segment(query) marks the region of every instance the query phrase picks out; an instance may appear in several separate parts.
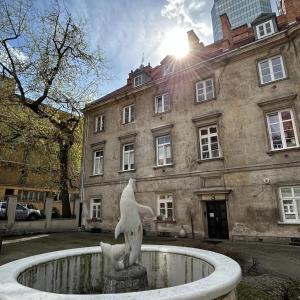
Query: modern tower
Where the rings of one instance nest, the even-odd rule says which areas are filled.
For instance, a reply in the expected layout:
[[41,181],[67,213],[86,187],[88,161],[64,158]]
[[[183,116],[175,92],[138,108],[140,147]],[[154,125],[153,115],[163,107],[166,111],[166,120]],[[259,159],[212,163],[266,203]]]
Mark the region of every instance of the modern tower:
[[221,24],[220,17],[222,14],[226,13],[228,17],[233,28],[240,26],[244,24],[249,24],[253,21],[262,13],[268,13],[272,12],[271,4],[270,0],[214,0],[214,4],[211,12],[213,29],[214,39],[215,41],[219,40],[223,37]]

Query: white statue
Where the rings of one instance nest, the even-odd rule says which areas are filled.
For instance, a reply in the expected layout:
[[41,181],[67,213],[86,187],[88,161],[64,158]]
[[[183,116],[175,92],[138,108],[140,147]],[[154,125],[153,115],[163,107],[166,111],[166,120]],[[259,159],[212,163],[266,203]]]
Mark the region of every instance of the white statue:
[[115,270],[121,270],[130,266],[135,263],[139,255],[141,248],[143,236],[142,221],[141,223],[140,213],[149,213],[153,216],[153,212],[150,207],[138,204],[135,199],[134,190],[134,183],[133,179],[130,179],[127,186],[123,190],[120,201],[120,211],[121,217],[115,229],[115,239],[122,233],[124,233],[125,240],[125,244],[112,245],[105,243],[100,243],[102,249],[103,255],[109,258]]

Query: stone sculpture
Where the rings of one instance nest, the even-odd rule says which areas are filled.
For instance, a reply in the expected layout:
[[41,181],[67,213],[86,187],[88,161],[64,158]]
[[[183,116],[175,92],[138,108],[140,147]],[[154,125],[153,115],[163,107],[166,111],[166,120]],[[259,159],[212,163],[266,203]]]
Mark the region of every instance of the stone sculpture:
[[153,212],[151,208],[147,206],[141,205],[136,202],[134,193],[135,187],[134,180],[130,179],[123,191],[120,200],[120,219],[115,229],[115,239],[122,233],[124,233],[125,240],[125,244],[120,244],[112,245],[100,242],[103,255],[109,259],[115,271],[119,271],[127,268],[135,264],[141,250],[143,236],[142,221],[141,223],[140,213],[149,213],[153,216]]

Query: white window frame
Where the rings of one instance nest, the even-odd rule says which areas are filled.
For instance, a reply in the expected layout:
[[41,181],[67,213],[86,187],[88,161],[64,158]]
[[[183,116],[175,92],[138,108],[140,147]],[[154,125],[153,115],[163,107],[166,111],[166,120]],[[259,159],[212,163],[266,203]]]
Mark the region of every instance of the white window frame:
[[[300,206],[300,196],[295,196],[295,192],[294,189],[296,188],[300,189],[300,186],[281,186],[283,187],[279,187],[279,193],[281,210],[282,210],[283,221],[287,223],[295,223],[300,224],[300,213],[298,209],[298,205]],[[282,194],[282,189],[285,188],[290,188],[292,196],[290,197],[284,197]],[[291,204],[287,204],[287,210],[285,213],[285,206],[284,201],[288,201],[292,202]],[[289,215],[294,215],[296,219],[292,219],[286,218],[287,213]],[[298,204],[297,203],[298,200]]]
[[102,114],[95,117],[95,132],[98,133],[104,131],[104,126],[105,118],[104,114]]
[[143,74],[141,74],[135,77],[134,78],[134,87],[137,87],[142,85],[143,83]]
[[[196,84],[196,102],[199,103],[203,102],[204,101],[210,100],[215,98],[214,83],[214,82],[213,78],[208,78],[208,79],[200,81],[199,80]],[[212,86],[212,96],[208,98],[208,94],[207,90],[208,82],[211,82]],[[199,92],[200,90],[198,87],[198,86],[200,83],[203,84],[203,93],[200,94]],[[204,99],[203,100],[199,100],[199,96],[201,95],[204,95]]]
[[[104,154],[103,150],[99,149],[101,150],[95,150],[93,156],[93,175],[97,176],[98,175],[103,175],[104,158]],[[98,160],[99,162],[99,170],[96,169],[97,163]],[[97,156],[97,153],[100,153],[100,156]]]
[[[122,123],[125,124],[131,123],[135,121],[135,106],[134,104],[130,104],[130,105],[123,107],[122,112]],[[128,120],[126,120],[126,111],[128,108]]]
[[[123,149],[122,154],[122,171],[128,171],[135,170],[135,154],[134,143],[126,143],[128,144],[123,144],[122,149]],[[125,169],[125,155],[128,155],[128,169]],[[125,147],[132,145],[133,147],[133,149],[129,150],[125,150]],[[133,156],[133,162],[132,164],[131,157],[131,153]],[[133,165],[133,167],[130,166]]]
[[[256,25],[256,30],[258,39],[260,39],[268,36],[274,34],[275,31],[273,22],[274,21],[270,20],[269,21],[262,23],[258,25]],[[267,33],[267,28],[266,28],[268,24],[270,24],[271,32],[269,33]],[[261,25],[263,28],[264,34],[261,35],[260,30]]]
[[[294,117],[292,109],[284,109],[282,110],[278,110],[266,113],[266,119],[268,130],[269,139],[272,151],[278,151],[288,149],[292,149],[298,147],[299,147],[299,143],[297,131],[296,129]],[[288,111],[290,114],[294,132],[296,145],[291,147],[287,147],[284,130],[283,126],[283,122],[281,114],[281,113],[285,111]],[[280,134],[283,146],[282,148],[274,148],[272,136],[271,125],[274,125],[269,123],[269,119],[268,116],[275,113],[277,113],[279,118]]]
[[[169,193],[165,193],[167,194],[159,194],[157,197],[157,210],[158,216],[161,216],[163,221],[164,220],[169,219],[168,216],[168,210],[171,210],[167,206],[168,203],[172,203],[172,209],[171,207],[172,212],[172,216],[171,220],[174,221],[175,219],[174,211],[174,206],[173,195]],[[159,204],[164,203],[164,208],[161,208]],[[161,213],[161,209],[164,210],[164,214]]]
[[[156,142],[155,140],[156,148],[156,162],[157,166],[166,166],[171,165],[173,164],[172,151],[171,135],[169,134],[165,134],[167,135],[156,136]],[[159,148],[162,148],[163,150],[164,155],[163,159],[163,163],[161,164],[159,164]],[[163,138],[164,137],[169,137],[170,141],[166,143],[158,144],[158,142],[159,138]],[[169,163],[167,163],[167,158],[165,154],[166,154],[166,151],[168,145],[170,148],[170,158],[171,162]]]
[[[276,55],[278,56],[274,56],[267,59],[262,60],[258,62],[258,66],[260,79],[260,83],[263,85],[272,82],[284,79],[286,78],[286,72],[283,60],[282,55]],[[275,77],[273,67],[272,60],[278,58],[280,58],[281,65],[283,77],[281,78],[275,79]],[[263,82],[263,78],[261,64],[267,62],[270,72],[271,77],[271,81]]]
[[166,76],[170,74],[174,73],[174,64],[172,63],[167,63],[163,65],[163,75]]
[[[90,218],[93,219],[93,218],[100,219],[102,218],[102,199],[100,198],[92,198],[90,201]],[[96,216],[94,216],[94,206],[96,211]],[[99,202],[95,202],[95,200],[98,201],[99,199]]]
[[[164,94],[156,96],[155,99],[155,113],[158,114],[166,112],[169,112],[171,109],[171,101],[169,93],[164,93]],[[158,110],[159,106],[158,104],[159,98],[161,98],[162,104],[162,110],[160,113]],[[166,104],[165,106],[166,99],[168,96],[169,106],[167,110],[166,108]]]
[[[199,136],[200,148],[200,152],[201,160],[205,160],[216,159],[222,157],[221,149],[220,145],[219,134],[218,126],[216,125],[209,125],[211,126],[201,127],[199,129],[199,133],[198,131]],[[215,157],[212,157],[212,150],[213,152],[211,145],[212,147],[211,138],[213,137],[217,137],[218,145],[219,156]],[[202,138],[207,138],[208,140],[208,142],[207,147],[208,145],[209,158],[204,158],[204,153],[202,152],[208,152],[203,150]],[[201,134],[201,130],[207,130],[208,134],[202,136]],[[216,130],[216,132],[214,133],[210,133],[210,128],[215,128]]]

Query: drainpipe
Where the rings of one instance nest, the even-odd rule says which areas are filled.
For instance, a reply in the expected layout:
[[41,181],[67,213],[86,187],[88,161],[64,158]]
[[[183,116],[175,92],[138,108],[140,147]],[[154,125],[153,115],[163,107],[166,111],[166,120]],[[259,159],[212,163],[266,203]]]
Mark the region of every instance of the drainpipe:
[[80,196],[81,194],[80,200],[79,225],[80,228],[82,224],[83,225],[86,225],[85,219],[82,220],[82,214],[85,201],[84,196],[85,195],[84,190],[84,184],[85,164],[85,158],[86,150],[85,143],[88,139],[88,127],[89,121],[88,123],[88,118],[85,114],[84,116],[84,128],[83,133],[84,131],[83,140],[82,151],[81,170],[81,191]]

